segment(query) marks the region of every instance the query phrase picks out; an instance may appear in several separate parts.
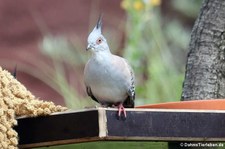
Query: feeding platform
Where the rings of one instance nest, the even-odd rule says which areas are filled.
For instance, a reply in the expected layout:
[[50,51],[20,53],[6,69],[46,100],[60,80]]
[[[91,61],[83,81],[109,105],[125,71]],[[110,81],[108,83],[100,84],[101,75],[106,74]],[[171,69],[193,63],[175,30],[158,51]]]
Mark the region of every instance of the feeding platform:
[[[222,110],[223,107],[212,109],[206,106],[197,111],[195,108],[187,109],[181,105],[177,106],[184,109],[175,108],[173,104],[163,104],[158,107],[158,105],[143,106],[139,108],[127,109],[127,115],[126,119],[122,117],[118,118],[117,114],[117,109],[109,108],[98,108],[75,111],[71,111],[56,113],[46,116],[28,118],[24,117],[18,118],[18,124],[15,128],[19,135],[19,148],[29,148],[36,147],[57,145],[81,142],[114,140],[131,141],[144,141],[142,140],[156,141],[225,141],[225,110]],[[188,105],[192,102],[179,102]],[[225,103],[225,100],[220,102]],[[163,110],[158,108],[163,107]],[[196,104],[201,107],[200,104]],[[173,109],[169,108],[173,106]]]

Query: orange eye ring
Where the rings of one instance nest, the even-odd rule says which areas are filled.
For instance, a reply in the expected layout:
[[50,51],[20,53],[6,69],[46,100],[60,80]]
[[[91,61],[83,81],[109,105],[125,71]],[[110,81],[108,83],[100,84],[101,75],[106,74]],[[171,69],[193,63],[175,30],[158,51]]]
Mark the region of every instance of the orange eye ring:
[[98,45],[102,43],[102,38],[98,38],[96,42]]

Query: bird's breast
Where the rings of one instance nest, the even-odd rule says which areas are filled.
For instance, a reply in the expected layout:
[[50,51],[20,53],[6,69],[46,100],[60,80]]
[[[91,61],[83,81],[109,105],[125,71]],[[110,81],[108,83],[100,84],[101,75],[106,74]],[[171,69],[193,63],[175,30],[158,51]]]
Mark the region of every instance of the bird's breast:
[[117,102],[121,102],[126,98],[127,94],[127,93],[124,82],[121,80],[120,76],[116,70],[113,66],[109,64],[103,63],[100,64],[95,62],[91,62],[87,67],[91,67],[87,69],[85,69],[89,71],[85,73],[86,75],[85,77],[86,83],[89,87],[90,85],[93,94],[99,101],[100,102],[110,102],[112,103]]

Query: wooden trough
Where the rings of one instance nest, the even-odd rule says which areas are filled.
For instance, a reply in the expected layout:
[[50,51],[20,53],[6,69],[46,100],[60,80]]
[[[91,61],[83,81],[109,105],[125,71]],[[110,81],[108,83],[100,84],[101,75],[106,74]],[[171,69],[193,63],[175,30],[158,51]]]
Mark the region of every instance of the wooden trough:
[[[225,141],[225,100],[202,100],[200,101],[192,101],[172,103],[160,104],[143,106],[132,109],[127,109],[127,118],[117,118],[117,109],[107,108],[100,108],[88,109],[77,111],[70,111],[59,113],[55,113],[49,116],[30,118],[18,118],[18,124],[15,128],[19,135],[19,148],[26,148],[46,146],[92,141],[111,140],[115,140],[132,141],[134,140],[167,141]],[[217,107],[211,108],[217,102]]]

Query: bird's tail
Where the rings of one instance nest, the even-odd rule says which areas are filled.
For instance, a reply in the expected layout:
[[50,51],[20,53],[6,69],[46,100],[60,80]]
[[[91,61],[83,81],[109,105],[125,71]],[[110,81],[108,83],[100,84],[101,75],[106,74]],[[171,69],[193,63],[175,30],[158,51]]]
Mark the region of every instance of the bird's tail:
[[134,108],[134,104],[135,106],[134,101],[129,95],[125,101],[124,100],[123,106],[126,108]]

